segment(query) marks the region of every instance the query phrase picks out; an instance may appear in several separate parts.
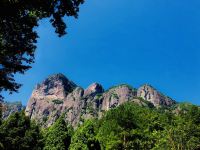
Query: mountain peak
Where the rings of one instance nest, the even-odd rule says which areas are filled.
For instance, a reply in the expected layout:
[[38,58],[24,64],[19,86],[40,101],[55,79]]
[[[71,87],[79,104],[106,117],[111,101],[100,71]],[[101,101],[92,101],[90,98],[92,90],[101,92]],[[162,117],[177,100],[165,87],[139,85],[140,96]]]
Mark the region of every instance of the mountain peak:
[[104,90],[101,84],[94,82],[96,83],[92,83],[84,92],[85,97],[86,96],[90,95],[94,95],[98,93],[103,93],[104,91]]
[[157,90],[152,86],[148,84],[146,84],[142,85],[138,90],[137,93],[137,97],[141,97],[145,100],[149,101],[150,102],[155,106],[170,106],[176,103],[175,101],[167,96],[166,96]]
[[73,91],[74,88],[77,87],[76,84],[71,81],[65,76],[63,74],[59,73],[60,74],[55,74],[50,76],[44,80],[41,84],[37,84],[37,85],[34,91],[33,92],[34,97],[42,97],[46,96],[50,98],[53,97],[63,99],[68,94]]
[[103,112],[120,105],[126,102],[132,102],[142,106],[149,106],[148,103],[156,107],[170,106],[176,102],[158,91],[149,84],[145,84],[138,89],[136,89],[126,84],[122,84],[112,87],[105,92],[101,84],[95,82],[88,86],[85,90],[75,84],[62,74],[58,73],[60,74],[51,75],[40,84],[38,84],[31,97],[26,108],[26,115],[37,121],[45,126],[48,126],[54,123],[54,122],[62,113],[66,113],[66,120],[70,122],[71,124],[75,125],[79,124],[80,118],[88,119],[86,118],[97,117],[102,116]]

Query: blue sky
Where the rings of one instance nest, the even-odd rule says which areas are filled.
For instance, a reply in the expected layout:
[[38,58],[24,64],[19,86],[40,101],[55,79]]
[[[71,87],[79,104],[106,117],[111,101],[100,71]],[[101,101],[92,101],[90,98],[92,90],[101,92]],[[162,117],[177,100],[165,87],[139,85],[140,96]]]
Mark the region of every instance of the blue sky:
[[200,8],[200,0],[195,0],[191,1],[187,0],[152,0],[154,1],[140,0],[86,0],[85,4],[81,7],[80,12],[79,19],[67,18],[68,26],[67,35],[61,38],[57,37],[53,29],[47,20],[40,21],[40,26],[36,29],[39,33],[40,38],[38,40],[35,63],[31,66],[34,67],[23,75],[17,75],[16,80],[24,85],[19,91],[19,93],[10,95],[4,94],[5,100],[12,101],[21,100],[25,105],[29,98],[34,87],[48,76],[55,73],[62,73],[79,85],[85,88],[93,82],[100,82],[106,90],[111,86],[122,83],[127,83],[136,88],[145,83],[149,83],[165,94],[179,101],[188,101],[200,105]]

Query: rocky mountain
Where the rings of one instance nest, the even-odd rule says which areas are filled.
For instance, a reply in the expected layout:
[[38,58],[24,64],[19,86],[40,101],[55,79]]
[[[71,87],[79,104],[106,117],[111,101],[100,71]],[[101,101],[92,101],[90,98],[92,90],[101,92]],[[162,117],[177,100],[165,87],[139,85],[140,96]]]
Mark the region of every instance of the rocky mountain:
[[2,118],[5,119],[9,117],[12,113],[21,111],[25,109],[25,108],[22,104],[21,102],[2,102],[2,108],[3,112],[2,110],[3,114],[2,112]]
[[40,84],[39,83],[33,91],[25,111],[27,116],[35,120],[40,124],[45,127],[51,126],[60,115],[65,114],[66,120],[74,126],[81,122],[83,119],[87,119],[93,117],[101,117],[104,112],[112,108],[116,107],[125,102],[130,101],[142,106],[157,107],[170,106],[176,103],[175,101],[168,97],[164,95],[151,86],[149,85],[144,85],[137,89],[131,87],[131,86],[123,84],[118,86],[113,87],[105,91],[101,85],[97,83],[93,83],[85,90],[77,85],[61,74],[57,74],[49,77]]
[[150,102],[155,106],[170,106],[176,103],[175,102],[174,100],[173,100],[169,97],[164,95],[151,86],[151,85],[146,84],[142,86],[137,90],[137,97],[141,97],[146,100]]

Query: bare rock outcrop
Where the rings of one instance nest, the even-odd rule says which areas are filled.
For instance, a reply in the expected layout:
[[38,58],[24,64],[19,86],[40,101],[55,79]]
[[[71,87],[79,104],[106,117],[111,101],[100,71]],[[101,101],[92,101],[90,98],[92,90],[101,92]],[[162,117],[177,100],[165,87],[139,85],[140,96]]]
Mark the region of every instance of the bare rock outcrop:
[[94,83],[90,85],[84,92],[84,97],[91,96],[93,96],[97,94],[105,92],[104,91],[104,90],[102,86],[103,85],[101,85],[98,83]]
[[117,106],[125,102],[133,100],[137,93],[136,90],[131,87],[127,85],[118,85],[120,86],[116,86],[112,88],[111,88],[103,94],[103,98],[102,107],[103,110],[109,110],[109,109]]
[[26,108],[21,104],[23,103],[20,102],[1,102],[3,112],[2,110],[2,118],[4,119],[8,118],[12,113],[23,111],[22,110]]
[[[51,76],[45,80],[40,84],[38,84],[34,90],[28,103],[25,111],[26,115],[33,119],[37,120],[38,123],[43,125],[46,126],[53,124],[58,117],[65,112],[67,116],[67,118],[72,119],[74,119],[75,112],[74,108],[77,104],[75,103],[78,102],[79,103],[80,98],[83,94],[83,89],[79,88],[71,81],[61,74],[57,74],[52,76]],[[73,113],[70,112],[71,108],[73,111]]]
[[169,97],[164,95],[151,86],[147,84],[146,84],[142,86],[138,89],[137,93],[137,97],[139,97],[143,98],[143,99],[148,101],[152,103],[153,105],[158,107],[159,106],[170,106],[176,103],[176,102]]
[[163,95],[152,87],[148,85],[145,85],[139,88],[138,90],[128,85],[123,84],[118,86],[113,87],[106,91],[104,91],[103,87],[98,83],[93,83],[85,90],[74,83],[61,74],[58,74],[51,76],[45,80],[40,84],[38,84],[34,90],[28,103],[25,111],[27,116],[35,120],[44,127],[47,127],[53,124],[58,117],[64,113],[66,120],[74,126],[81,123],[82,119],[88,119],[94,117],[101,117],[104,112],[110,109],[118,106],[126,102],[133,102],[139,105],[144,106],[170,106],[176,102],[164,95]]
[[45,80],[40,84],[38,84],[33,92],[31,97],[34,97],[38,99],[43,99],[44,97],[48,99],[64,99],[67,95],[67,94],[71,93],[76,86],[73,82],[68,79],[62,74],[56,74],[51,76]]

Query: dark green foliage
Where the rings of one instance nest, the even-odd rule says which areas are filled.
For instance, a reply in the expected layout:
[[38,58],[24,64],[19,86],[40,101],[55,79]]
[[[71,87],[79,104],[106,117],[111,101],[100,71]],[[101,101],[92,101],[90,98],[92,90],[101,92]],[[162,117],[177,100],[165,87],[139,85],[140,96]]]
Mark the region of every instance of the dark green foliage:
[[66,123],[62,115],[52,126],[47,129],[43,130],[43,140],[40,134],[39,128],[26,117],[25,118],[24,112],[12,114],[0,127],[0,149],[4,150],[24,150],[28,149],[33,150],[38,150],[42,149],[47,150],[64,150],[68,149],[73,150],[120,150],[124,149],[145,150],[200,150],[200,107],[189,104],[179,104],[170,108],[158,108],[160,109],[146,107],[142,107],[131,102],[127,102],[119,106],[104,113],[103,117],[100,119],[96,119],[83,121],[83,124],[77,127],[73,134],[73,128]]
[[55,104],[62,104],[64,102],[62,100],[56,99],[51,101]]
[[38,127],[35,123],[31,123],[29,118],[25,116],[24,112],[22,111],[23,112],[13,114],[5,121],[3,123],[0,127],[0,147],[4,147],[1,149],[8,150],[28,150],[32,149],[33,150],[37,150],[41,149],[41,145],[42,145],[41,141],[41,137],[40,132]]
[[93,107],[93,106],[92,102],[89,102],[86,108],[86,113],[89,113],[95,115],[96,113],[96,111]]
[[114,89],[118,87],[123,87],[123,86],[127,87],[133,91],[133,92],[137,91],[137,89],[132,87],[133,86],[131,86],[127,84],[122,84],[114,86],[111,87],[107,90],[104,92],[108,92],[110,90]]
[[95,123],[94,120],[87,120],[83,125],[76,130],[72,138],[72,142],[70,146],[70,150],[100,150],[100,144],[95,135],[96,135]]
[[141,97],[134,97],[134,99],[137,99],[144,103],[150,108],[154,108],[154,105],[150,102],[146,100],[145,100]]
[[100,126],[99,131],[97,136],[100,141],[103,148],[106,149],[145,149],[152,148],[154,143],[153,143],[152,139],[153,139],[150,134],[150,132],[157,128],[157,130],[160,130],[161,126],[160,118],[155,118],[159,120],[154,124],[148,124],[152,121],[149,120],[154,118],[153,114],[157,117],[154,113],[150,111],[150,109],[140,107],[131,103],[126,103],[112,110],[108,111],[104,117],[100,120]]
[[102,97],[102,94],[98,93],[97,95],[96,93],[96,98],[98,99]]
[[[100,142],[102,149],[131,149],[146,150],[151,149],[180,150],[188,149],[191,150],[198,149],[200,141],[200,127],[198,123],[194,118],[198,118],[198,111],[193,108],[192,107],[190,115],[190,111],[183,116],[177,116],[169,112],[165,112],[161,113],[155,109],[151,109],[143,107],[138,106],[132,103],[127,103],[118,107],[107,112],[103,118],[99,122],[99,129],[97,134],[97,138]],[[195,110],[195,116],[192,110]]]
[[[0,100],[0,127],[2,123],[2,102]],[[3,145],[0,139],[0,149],[3,149]],[[0,138],[1,140],[2,136],[0,133]]]
[[45,116],[42,118],[43,122],[45,122],[49,119],[47,118],[49,117]]
[[[15,83],[14,74],[18,73],[23,74],[32,67],[30,66],[34,61],[34,56],[38,35],[35,29],[38,25],[38,21],[44,18],[49,18],[50,22],[54,28],[59,37],[67,33],[65,30],[67,26],[63,20],[64,17],[72,16],[77,18],[79,10],[79,6],[83,3],[83,0],[0,0],[0,92],[5,91],[16,92],[22,84]],[[2,99],[1,95],[0,99]]]
[[2,122],[2,110],[3,106],[1,100],[0,103],[0,126]]
[[69,146],[71,142],[72,131],[74,131],[69,127],[68,126],[63,117],[62,115],[55,123],[55,124],[50,127],[46,132],[44,135],[44,144],[45,142],[44,150],[63,150],[68,149]]

